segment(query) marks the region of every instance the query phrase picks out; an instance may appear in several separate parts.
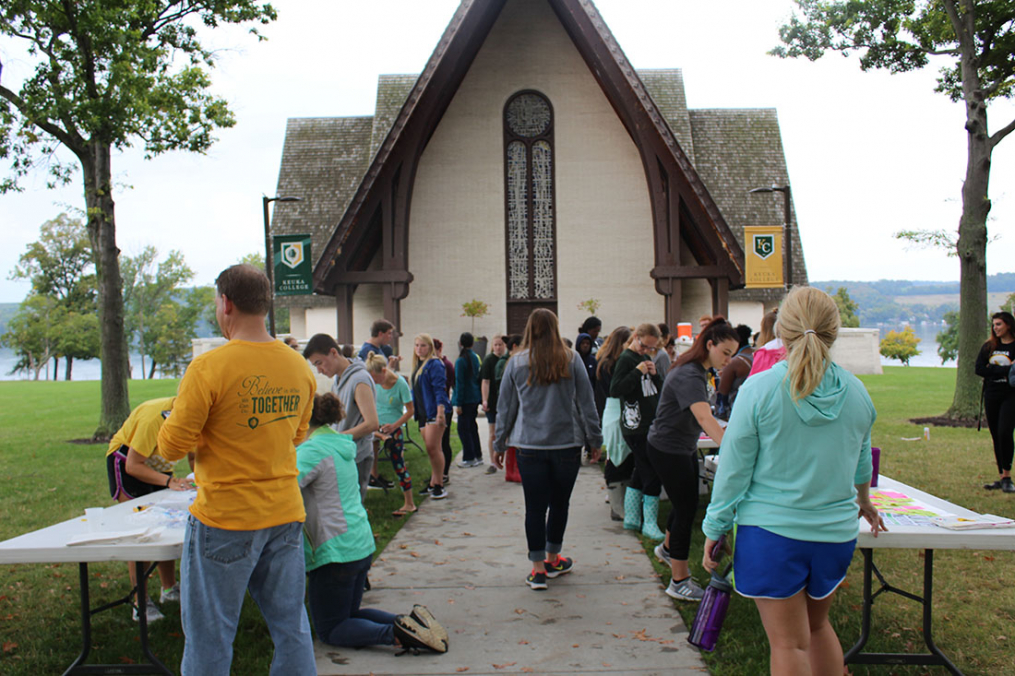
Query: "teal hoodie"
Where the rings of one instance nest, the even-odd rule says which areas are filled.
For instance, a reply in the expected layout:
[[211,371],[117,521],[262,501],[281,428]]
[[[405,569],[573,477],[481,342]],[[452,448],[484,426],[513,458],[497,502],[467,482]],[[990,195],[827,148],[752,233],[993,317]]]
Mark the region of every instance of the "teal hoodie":
[[808,397],[792,402],[787,377],[787,363],[782,361],[769,370],[752,376],[742,385],[719,451],[720,462],[709,507],[702,527],[706,536],[714,540],[737,524],[759,526],[784,537],[816,542],[847,542],[858,536],[858,510],[855,485],[869,482],[872,474],[870,431],[877,415],[866,389],[856,377],[834,363],[830,363],[818,388]]
[[349,435],[337,433],[329,427],[321,427],[297,448],[298,479],[307,515],[304,530],[305,535],[304,548],[307,571],[332,563],[358,561],[373,553],[375,545],[367,514],[361,502],[358,474],[355,462],[356,444]]

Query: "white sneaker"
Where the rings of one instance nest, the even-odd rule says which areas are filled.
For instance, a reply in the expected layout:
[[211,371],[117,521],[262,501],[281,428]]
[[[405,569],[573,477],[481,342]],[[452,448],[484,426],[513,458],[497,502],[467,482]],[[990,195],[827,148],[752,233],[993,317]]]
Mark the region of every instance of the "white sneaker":
[[458,467],[466,468],[474,466],[473,465],[473,461],[471,460],[464,460],[464,459],[456,463]]
[[671,558],[669,553],[665,547],[665,543],[660,543],[654,550],[655,555],[660,562],[670,566]]
[[[146,601],[146,620],[149,625],[164,618],[164,616],[158,608],[149,597]],[[138,606],[133,604],[133,610],[132,615],[134,622],[139,621]]]
[[692,578],[688,578],[679,582],[672,581],[665,591],[667,595],[675,599],[685,601],[700,602],[704,595],[704,591]]
[[164,604],[168,602],[180,602],[180,586],[178,582],[168,589],[162,589],[160,598],[160,602]]

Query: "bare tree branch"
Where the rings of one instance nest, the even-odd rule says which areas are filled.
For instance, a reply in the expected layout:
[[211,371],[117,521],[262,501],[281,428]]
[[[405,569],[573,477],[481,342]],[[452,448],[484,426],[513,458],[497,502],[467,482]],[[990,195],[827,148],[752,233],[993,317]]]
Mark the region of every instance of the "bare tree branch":
[[989,147],[992,149],[1008,135],[1015,131],[1015,118],[1011,122],[990,136],[989,141]]

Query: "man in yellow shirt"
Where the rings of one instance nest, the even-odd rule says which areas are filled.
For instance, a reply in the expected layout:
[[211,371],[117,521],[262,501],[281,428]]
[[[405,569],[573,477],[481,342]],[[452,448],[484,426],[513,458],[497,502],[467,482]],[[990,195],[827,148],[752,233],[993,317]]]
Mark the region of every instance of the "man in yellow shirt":
[[302,543],[302,523],[306,516],[299,487],[295,447],[306,435],[317,383],[303,357],[267,332],[264,320],[271,302],[271,289],[263,271],[248,265],[235,265],[222,272],[216,281],[216,318],[228,343],[194,359],[181,382],[171,417],[163,424],[157,443],[167,459],[179,458],[195,447],[197,495],[187,527],[181,564],[182,587],[181,610],[186,640],[181,670],[183,675],[229,676],[233,642],[245,594],[248,589],[267,622],[275,647],[271,674],[316,674],[311,634],[304,604],[305,570]]

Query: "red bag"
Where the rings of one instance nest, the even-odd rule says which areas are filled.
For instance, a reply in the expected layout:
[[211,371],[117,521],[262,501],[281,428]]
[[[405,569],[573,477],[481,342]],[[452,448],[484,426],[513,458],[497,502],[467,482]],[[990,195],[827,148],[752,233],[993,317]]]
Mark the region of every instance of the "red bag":
[[505,455],[505,480],[513,482],[521,483],[521,476],[518,469],[516,454],[516,449],[513,447],[509,447]]

